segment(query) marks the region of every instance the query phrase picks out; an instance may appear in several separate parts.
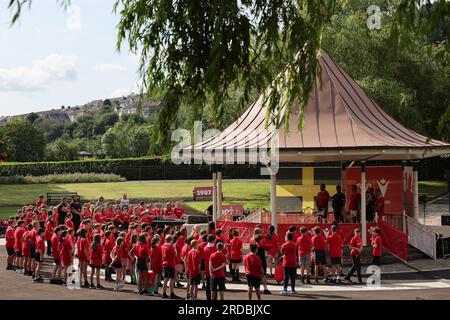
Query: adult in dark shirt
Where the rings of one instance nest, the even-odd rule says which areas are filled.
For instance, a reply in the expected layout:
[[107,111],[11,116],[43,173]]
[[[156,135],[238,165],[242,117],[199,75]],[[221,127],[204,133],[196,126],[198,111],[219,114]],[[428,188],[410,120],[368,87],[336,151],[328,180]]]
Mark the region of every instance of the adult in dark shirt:
[[208,217],[208,221],[213,221],[213,205],[211,204],[205,211],[206,216]]
[[58,214],[58,225],[64,225],[67,214],[70,212],[70,208],[67,201],[67,198],[63,197],[61,203],[57,206]]
[[376,198],[374,194],[374,190],[371,186],[367,191],[366,194],[366,221],[368,222],[372,222],[374,221],[375,213],[375,204]]
[[70,204],[70,210],[72,214],[72,221],[74,225],[75,233],[76,233],[80,225],[81,221],[81,215],[82,208],[81,204],[78,200],[78,197],[75,195],[72,196],[72,201]]
[[337,193],[332,196],[332,204],[335,220],[336,222],[341,223],[339,222],[344,222],[343,212],[345,205],[345,196],[343,192],[342,194],[342,189],[340,185],[336,185],[336,192]]

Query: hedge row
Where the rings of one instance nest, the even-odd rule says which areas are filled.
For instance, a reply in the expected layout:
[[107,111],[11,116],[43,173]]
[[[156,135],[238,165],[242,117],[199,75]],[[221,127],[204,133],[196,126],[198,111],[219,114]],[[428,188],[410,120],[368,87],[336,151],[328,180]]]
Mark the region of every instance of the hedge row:
[[[170,160],[163,158],[140,158],[138,159],[122,159],[92,160],[57,162],[23,163],[4,163],[0,164],[0,176],[38,176],[54,174],[85,173],[108,173],[119,175],[129,180],[156,180],[211,179],[210,165],[175,165]],[[253,165],[228,165],[224,167],[224,177],[238,179],[256,179],[261,178],[259,166]]]

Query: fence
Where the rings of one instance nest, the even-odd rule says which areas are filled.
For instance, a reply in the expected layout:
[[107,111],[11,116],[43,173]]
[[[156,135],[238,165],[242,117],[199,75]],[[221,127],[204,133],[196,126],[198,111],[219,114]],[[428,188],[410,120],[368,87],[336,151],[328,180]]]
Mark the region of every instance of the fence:
[[436,260],[437,256],[437,252],[436,247],[439,236],[435,231],[427,226],[420,223],[416,220],[404,214],[406,220],[406,224],[408,236],[408,243],[433,259]]

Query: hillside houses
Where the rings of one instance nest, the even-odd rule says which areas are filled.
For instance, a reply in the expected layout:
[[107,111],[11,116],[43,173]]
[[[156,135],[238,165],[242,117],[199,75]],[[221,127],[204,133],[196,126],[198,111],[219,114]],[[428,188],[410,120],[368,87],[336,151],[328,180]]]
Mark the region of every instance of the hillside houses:
[[[162,106],[161,101],[153,99],[144,98],[144,101],[141,102],[138,95],[134,94],[131,94],[127,96],[114,98],[103,100],[94,100],[84,105],[71,107],[69,106],[61,106],[60,108],[47,111],[37,112],[34,113],[45,119],[51,119],[63,122],[70,121],[72,122],[77,120],[80,116],[94,116],[100,109],[105,104],[112,106],[114,111],[121,117],[128,115],[134,114],[138,112],[138,106],[141,105],[141,114],[144,116],[148,116],[152,114],[158,114]],[[0,116],[0,126],[4,126],[14,118],[25,118],[30,114],[21,114],[23,115],[11,116]]]

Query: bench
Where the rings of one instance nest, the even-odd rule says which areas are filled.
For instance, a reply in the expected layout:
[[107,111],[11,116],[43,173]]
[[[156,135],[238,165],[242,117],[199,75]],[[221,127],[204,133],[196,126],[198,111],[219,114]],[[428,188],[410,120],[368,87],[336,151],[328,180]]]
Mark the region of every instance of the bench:
[[67,198],[69,203],[71,200],[72,196],[77,196],[79,195],[75,192],[67,192],[63,193],[47,193],[47,205],[53,205],[51,206],[57,205],[60,203],[61,203],[62,198]]

